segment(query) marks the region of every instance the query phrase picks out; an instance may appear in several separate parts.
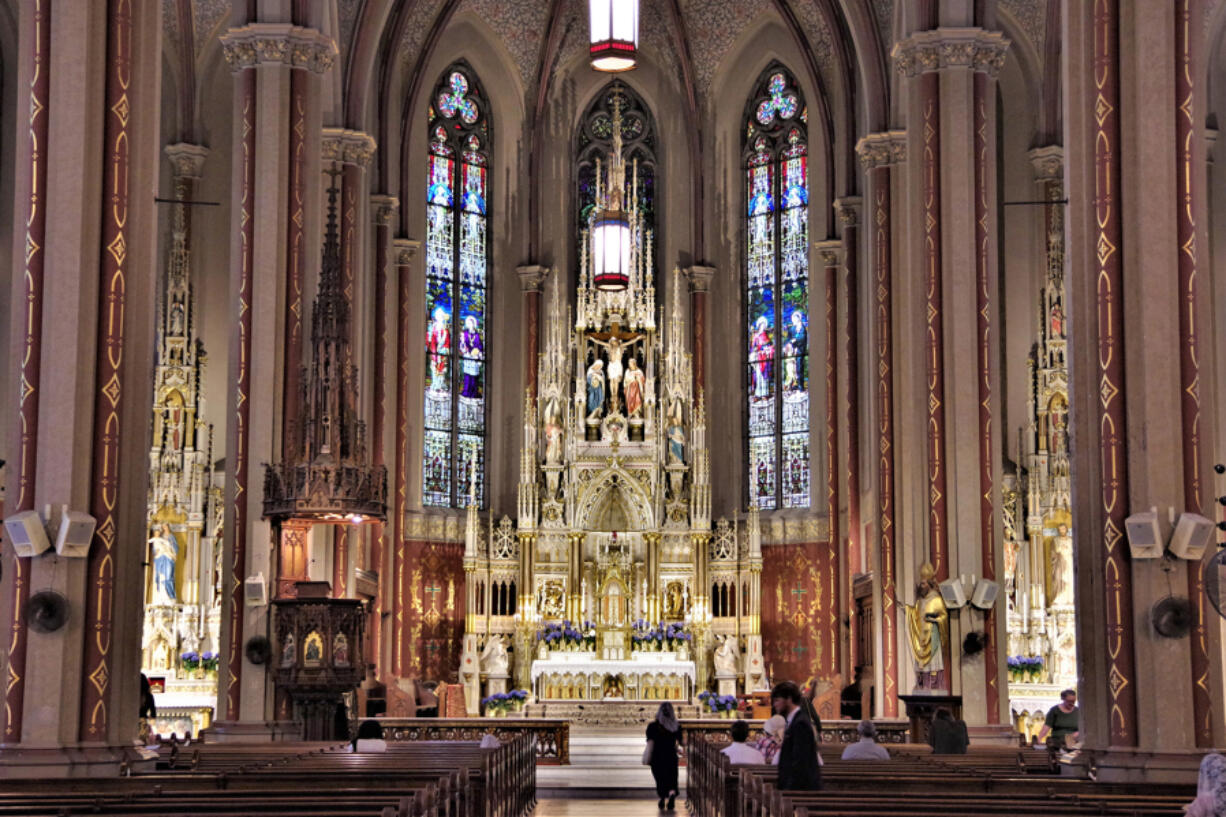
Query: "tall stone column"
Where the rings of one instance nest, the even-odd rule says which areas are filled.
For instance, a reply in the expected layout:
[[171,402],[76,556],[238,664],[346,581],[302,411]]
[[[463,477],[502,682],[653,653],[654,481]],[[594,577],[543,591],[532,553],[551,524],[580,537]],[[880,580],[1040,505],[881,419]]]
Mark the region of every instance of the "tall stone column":
[[707,316],[708,294],[715,271],[714,267],[697,265],[687,268],[686,273],[689,282],[691,297],[691,321],[693,384],[694,398],[698,400],[698,395],[705,393],[706,378]]
[[[306,146],[317,142],[306,138],[309,92],[318,93],[318,76],[331,68],[337,54],[333,41],[316,31],[290,24],[252,21],[221,36],[223,54],[235,75],[232,189],[231,299],[233,316],[228,379],[232,386],[226,402],[233,421],[228,429],[224,572],[222,653],[227,656],[218,678],[225,700],[216,730],[223,740],[247,732],[266,735],[264,682],[267,668],[243,660],[246,637],[265,628],[268,608],[246,608],[242,599],[244,578],[261,572],[268,579],[270,595],[276,592],[277,567],[268,550],[252,545],[271,541],[272,529],[262,518],[262,491],[252,490],[251,463],[275,461],[283,445],[293,446],[291,430],[299,401],[302,348],[302,281],[307,261],[306,228],[315,221],[307,205],[311,162]],[[286,311],[285,332],[279,336],[274,322],[253,320],[254,315],[274,315],[282,302]],[[256,270],[285,270],[284,275],[254,275]]]
[[[1198,115],[1203,119],[1203,88],[1198,96],[1196,79],[1203,76],[1201,67],[1203,4],[1200,0],[1176,0],[1174,6],[1175,62],[1175,95],[1172,113],[1175,119],[1176,185],[1179,307],[1181,420],[1183,428],[1183,489],[1186,511],[1204,515],[1204,488],[1202,481],[1201,399],[1200,394],[1201,322],[1197,316],[1201,296],[1199,277],[1202,253],[1198,239],[1198,216],[1205,211],[1207,177],[1201,159],[1204,154],[1197,131]],[[1211,668],[1209,634],[1212,615],[1206,598],[1201,566],[1189,565],[1187,580],[1188,595],[1193,607],[1193,625],[1190,639],[1194,741],[1197,747],[1213,747],[1213,703],[1210,685]]]
[[894,319],[892,300],[892,167],[905,160],[907,143],[905,131],[889,131],[865,136],[857,145],[857,153],[868,175],[870,222],[874,229],[871,237],[872,269],[875,297],[873,328],[877,377],[875,385],[878,459],[877,476],[877,548],[869,548],[874,570],[880,577],[874,585],[874,605],[880,625],[879,661],[874,657],[877,690],[881,690],[875,715],[894,718],[898,715],[899,642],[895,566],[893,341]]
[[845,670],[849,673],[867,657],[857,655],[857,622],[854,612],[853,586],[855,575],[866,570],[861,562],[860,453],[859,351],[859,227],[862,202],[861,197],[845,197],[835,201],[834,205],[841,229],[844,281],[844,437],[846,441],[845,472],[847,496],[847,532],[845,549],[844,592],[841,603],[851,625],[846,635],[848,649]]
[[390,562],[387,579],[380,577],[381,584],[395,601],[395,611],[392,626],[393,640],[390,658],[391,673],[397,676],[403,675],[404,645],[406,635],[405,604],[409,565],[406,557],[405,530],[408,472],[407,456],[409,404],[410,338],[409,333],[413,315],[411,268],[412,260],[420,247],[420,242],[407,239],[394,239],[391,244],[397,277],[397,342],[395,439],[392,535],[393,558]]
[[[9,515],[34,509],[38,466],[37,450],[40,406],[42,397],[41,352],[43,335],[44,275],[47,218],[48,138],[50,55],[50,0],[35,0],[26,6],[19,22],[23,46],[18,50],[22,64],[19,80],[29,118],[19,137],[17,162],[18,188],[16,200],[29,202],[27,207],[16,209],[24,224],[15,224],[15,236],[24,232],[20,263],[20,284],[11,301],[24,307],[13,322],[13,348],[18,350],[18,378],[20,385],[9,466],[9,479],[5,512]],[[14,557],[7,570],[5,594],[10,602],[6,615],[4,721],[0,744],[9,745],[21,743],[23,731],[28,633],[24,610],[30,595],[31,558]]]
[[[137,668],[142,597],[147,463],[157,261],[157,210],[151,196],[136,193],[155,189],[161,155],[157,95],[157,7],[149,0],[111,1],[64,12],[53,39],[51,2],[30,2],[17,5],[15,79],[23,111],[14,165],[13,290],[5,325],[10,332],[18,387],[12,396],[13,447],[6,456],[15,479],[9,483],[9,509],[35,511],[54,537],[60,508],[92,514],[99,523],[80,559],[51,551],[18,560],[10,543],[3,551],[5,640],[0,650],[5,698],[0,777],[113,776],[131,755],[137,720]],[[54,631],[30,628],[25,607],[32,594],[55,591],[68,601],[66,622]],[[49,120],[85,124],[52,129]],[[56,366],[40,367],[43,354]]]
[[[391,236],[393,223],[399,204],[396,197],[380,194],[370,196],[370,209],[374,226],[374,348],[373,373],[374,393],[372,431],[372,465],[377,468],[386,464],[387,421],[395,414],[387,411],[389,360],[395,360],[394,354],[389,357],[389,317],[395,322],[396,301],[388,284],[388,269],[391,262]],[[369,623],[369,663],[375,663],[377,677],[382,677],[385,664],[383,658],[383,620],[386,597],[384,591],[386,576],[385,564],[389,541],[388,530],[395,530],[394,514],[395,498],[386,523],[375,523],[372,532],[370,570],[376,575],[376,591]]]
[[834,576],[834,593],[829,602],[831,611],[823,617],[829,624],[825,639],[836,648],[828,651],[827,666],[821,669],[830,674],[845,670],[846,643],[841,622],[850,611],[844,606],[847,595],[846,558],[843,552],[840,519],[839,428],[838,393],[838,295],[840,274],[842,267],[842,243],[838,238],[814,243],[824,267],[825,362],[825,411],[827,510],[829,538],[826,559]]
[[[908,203],[917,216],[924,276],[928,526],[928,553],[938,582],[953,575],[971,579],[996,574],[997,513],[999,435],[995,427],[999,365],[992,335],[995,283],[995,79],[1010,43],[999,33],[968,27],[921,30],[893,47],[894,64],[914,94],[908,120],[915,123],[910,146],[919,158],[917,196]],[[949,689],[963,697],[963,715],[972,726],[1000,722],[1002,701],[997,679],[1002,643],[993,637],[982,661],[956,661],[964,631],[979,630],[995,622],[981,622],[978,610],[966,609],[950,616],[950,644],[944,658]],[[954,366],[956,349],[977,349],[975,366]],[[948,425],[976,432],[952,437],[945,432]]]
[[[1193,775],[1207,731],[1220,745],[1223,724],[1220,712],[1204,721],[1207,706],[1222,701],[1221,633],[1214,627],[1206,634],[1208,678],[1196,678],[1200,638],[1160,638],[1149,619],[1152,607],[1176,588],[1190,589],[1199,563],[1132,558],[1124,525],[1128,515],[1156,507],[1162,537],[1171,535],[1168,515],[1203,507],[1205,486],[1199,476],[1201,422],[1220,415],[1222,327],[1206,298],[1197,298],[1204,209],[1197,201],[1206,173],[1195,158],[1202,149],[1205,95],[1196,87],[1205,70],[1186,37],[1201,37],[1198,4],[1096,4],[1066,8],[1066,124],[1071,382],[1073,534],[1075,538],[1078,643],[1099,647],[1080,650],[1078,671],[1088,749],[1103,779],[1153,779],[1158,765]],[[1199,376],[1194,405],[1184,390]],[[1205,356],[1199,369],[1190,365],[1197,354]],[[1198,694],[1202,680],[1209,696]]]
[[531,400],[535,401],[537,390],[537,381],[539,350],[541,289],[549,269],[540,265],[523,265],[516,268],[520,281],[523,298],[524,333],[523,340],[524,366],[524,385]]

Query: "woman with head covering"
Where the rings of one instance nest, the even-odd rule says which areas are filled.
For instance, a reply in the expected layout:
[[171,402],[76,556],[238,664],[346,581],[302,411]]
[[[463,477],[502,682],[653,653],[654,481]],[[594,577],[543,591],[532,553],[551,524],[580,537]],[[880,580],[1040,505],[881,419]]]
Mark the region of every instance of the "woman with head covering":
[[1205,756],[1201,762],[1198,781],[1197,796],[1186,808],[1187,817],[1226,817],[1226,758],[1221,754],[1213,753]]
[[678,794],[678,747],[681,741],[680,726],[671,703],[666,701],[660,705],[655,718],[648,726],[646,732],[649,752],[645,753],[649,758],[649,764],[655,781],[660,810],[667,809],[671,811],[675,808],[675,799]]
[[786,719],[780,715],[774,715],[764,722],[763,734],[754,745],[762,753],[767,763],[778,764],[778,756],[786,726]]

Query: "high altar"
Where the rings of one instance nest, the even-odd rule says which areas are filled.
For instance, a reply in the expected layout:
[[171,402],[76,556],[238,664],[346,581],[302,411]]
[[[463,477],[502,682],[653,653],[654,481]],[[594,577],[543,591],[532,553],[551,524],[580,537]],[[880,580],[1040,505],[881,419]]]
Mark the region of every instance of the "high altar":
[[[651,233],[637,211],[637,166],[622,159],[620,105],[613,104],[613,146],[604,175],[597,164],[597,207],[584,234],[575,310],[560,306],[565,284],[552,274],[536,393],[527,393],[516,514],[482,526],[474,500],[468,509],[464,563],[467,590],[465,635],[459,675],[472,713],[481,697],[515,687],[531,690],[537,699],[691,699],[713,676],[722,695],[765,684],[759,610],[762,557],[755,509],[741,532],[724,519],[712,526],[709,458],[703,394],[695,395],[676,271],[667,321],[657,307]],[[653,639],[645,633],[668,631],[682,637]],[[568,635],[551,641],[549,631]]]

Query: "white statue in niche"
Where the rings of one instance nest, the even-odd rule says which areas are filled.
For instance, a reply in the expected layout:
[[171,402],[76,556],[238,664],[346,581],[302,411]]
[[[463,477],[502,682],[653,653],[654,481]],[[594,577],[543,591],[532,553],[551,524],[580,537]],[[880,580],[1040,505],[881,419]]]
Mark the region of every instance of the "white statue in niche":
[[498,634],[492,634],[489,638],[482,653],[480,661],[482,672],[494,676],[505,676],[508,672],[509,660],[506,646],[502,636]]
[[714,653],[714,660],[715,672],[717,676],[735,676],[738,670],[739,658],[739,650],[734,635],[726,635]]
[[1067,525],[1060,523],[1057,528],[1057,533],[1052,542],[1050,552],[1051,586],[1051,605],[1070,605],[1074,604],[1073,585],[1073,542]]

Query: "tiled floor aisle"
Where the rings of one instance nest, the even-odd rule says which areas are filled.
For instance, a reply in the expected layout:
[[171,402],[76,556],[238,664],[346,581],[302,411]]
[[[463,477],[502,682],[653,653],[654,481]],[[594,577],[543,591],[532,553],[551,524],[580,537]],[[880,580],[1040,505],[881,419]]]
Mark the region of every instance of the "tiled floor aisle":
[[574,799],[570,800],[549,799],[539,800],[533,817],[658,817],[662,814],[686,815],[684,801],[678,801],[674,812],[660,812],[657,807],[657,801],[641,799],[629,800],[620,800]]

